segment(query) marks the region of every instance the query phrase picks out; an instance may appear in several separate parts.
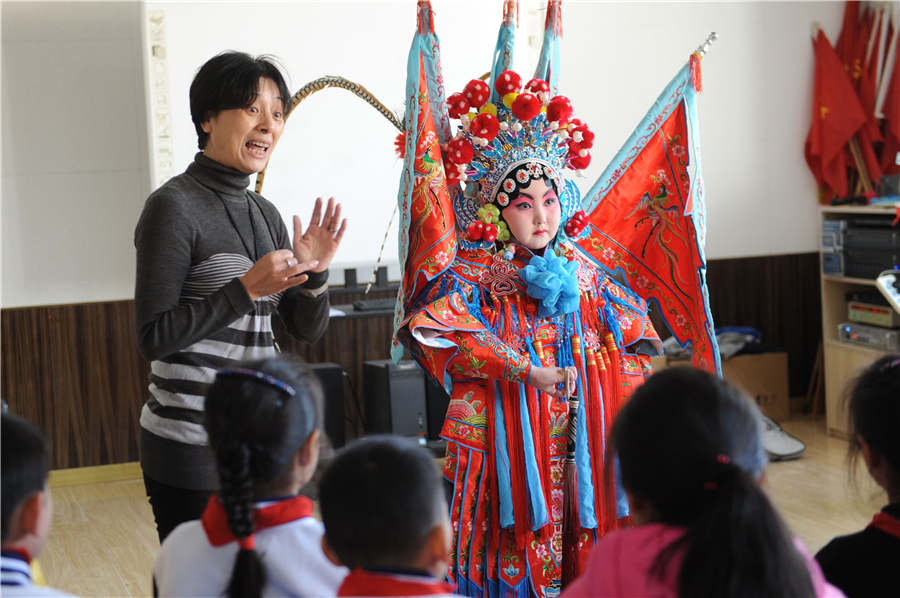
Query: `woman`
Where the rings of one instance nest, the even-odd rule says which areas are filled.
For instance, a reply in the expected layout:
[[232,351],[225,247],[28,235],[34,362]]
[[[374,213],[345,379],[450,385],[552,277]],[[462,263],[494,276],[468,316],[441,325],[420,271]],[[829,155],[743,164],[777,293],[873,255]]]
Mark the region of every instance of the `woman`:
[[347,222],[340,217],[341,207],[330,198],[323,216],[321,199],[317,199],[309,225],[303,232],[299,217],[293,216],[293,242],[275,206],[247,188],[251,175],[264,169],[283,131],[285,103],[289,94],[282,74],[270,59],[229,51],[210,59],[200,68],[190,87],[190,108],[201,151],[184,173],[167,182],[149,196],[134,233],[137,252],[135,315],[138,344],[143,357],[151,361],[150,394],[141,414],[141,463],[161,542],[178,523],[200,517],[210,493],[218,487],[215,464],[203,425],[203,396],[217,370],[237,361],[270,357],[277,353],[270,319],[275,310],[293,336],[312,343],[322,335],[328,321],[327,269],[341,241]]

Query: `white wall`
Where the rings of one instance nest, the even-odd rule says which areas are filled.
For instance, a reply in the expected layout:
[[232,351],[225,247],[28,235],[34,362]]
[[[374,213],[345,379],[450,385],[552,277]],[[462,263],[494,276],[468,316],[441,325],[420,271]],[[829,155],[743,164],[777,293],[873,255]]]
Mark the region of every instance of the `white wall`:
[[844,3],[833,2],[673,3],[570,3],[564,8],[565,40],[561,78],[577,109],[597,134],[588,181],[593,183],[669,80],[712,30],[720,35],[702,64],[703,90],[698,102],[708,217],[707,258],[723,258],[817,251],[819,232],[815,182],[803,158],[803,145],[810,123],[813,63],[810,35],[811,23],[818,20],[831,40],[837,40]]
[[[714,29],[721,37],[703,63],[704,87],[699,103],[709,218],[708,257],[717,258],[812,251],[818,248],[814,182],[801,155],[811,107],[812,66],[810,23],[819,20],[832,40],[840,29],[841,3],[593,3],[565,2],[562,89],[598,135],[590,171],[580,185],[586,191],[693,49]],[[48,13],[3,2],[3,305],[18,305],[127,298],[132,292],[133,227],[147,191],[136,179],[149,178],[146,132],[144,100],[131,94],[142,85],[133,47],[145,13],[131,4],[107,4],[102,16],[87,3],[55,4]],[[361,83],[398,114],[402,112],[406,57],[415,25],[414,1],[257,3],[145,2],[144,11],[164,10],[175,172],[181,172],[196,152],[196,137],[189,115],[187,89],[197,67],[214,54],[227,49],[278,55],[289,73],[291,90],[324,74],[338,74]],[[394,128],[369,107],[343,90],[324,90],[305,101],[291,117],[269,167],[264,193],[288,219],[294,212],[307,219],[315,195],[333,195],[343,202],[352,224],[333,267],[373,264],[395,201],[400,162],[393,155]],[[489,69],[502,3],[498,0],[433,0],[436,28],[442,43],[445,82],[451,93]],[[521,0],[520,63],[537,52],[526,43],[530,33],[539,44],[542,16],[533,12],[540,0]],[[83,70],[101,59],[111,64],[94,86],[82,84]],[[386,247],[387,261],[396,263],[396,221]],[[92,88],[102,87],[103,108],[89,110]],[[40,105],[42,119],[21,119]]]
[[117,299],[133,297],[134,264],[133,227],[149,189],[146,144],[138,3],[110,3],[2,2],[2,306],[7,307]]

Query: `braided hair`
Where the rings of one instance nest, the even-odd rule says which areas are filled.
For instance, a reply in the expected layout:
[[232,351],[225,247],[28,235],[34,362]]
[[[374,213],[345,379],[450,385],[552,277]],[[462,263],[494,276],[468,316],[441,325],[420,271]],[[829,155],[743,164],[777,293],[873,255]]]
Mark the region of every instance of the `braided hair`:
[[226,593],[229,598],[260,597],[265,583],[265,568],[253,545],[253,501],[259,487],[292,474],[291,464],[297,451],[318,427],[320,418],[321,389],[317,381],[299,360],[279,356],[263,360],[245,363],[235,368],[220,371],[207,393],[205,403],[205,425],[216,460],[220,481],[219,498],[226,514],[228,524],[240,547]]

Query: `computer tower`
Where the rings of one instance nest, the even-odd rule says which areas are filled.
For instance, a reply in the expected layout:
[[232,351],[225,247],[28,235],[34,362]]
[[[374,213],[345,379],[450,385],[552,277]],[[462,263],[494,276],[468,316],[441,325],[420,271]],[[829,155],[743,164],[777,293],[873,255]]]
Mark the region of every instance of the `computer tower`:
[[386,433],[418,438],[423,444],[427,436],[427,415],[424,371],[413,361],[401,361],[395,364],[392,360],[372,360],[364,362],[365,431],[370,434]]
[[333,363],[319,363],[308,365],[321,384],[323,391],[323,426],[334,448],[342,447],[346,443],[345,428],[344,385],[343,381],[344,371],[340,365]]
[[430,441],[439,440],[440,434],[449,404],[450,398],[440,383],[430,376],[426,376],[426,399],[427,403],[426,407],[427,417],[427,436]]

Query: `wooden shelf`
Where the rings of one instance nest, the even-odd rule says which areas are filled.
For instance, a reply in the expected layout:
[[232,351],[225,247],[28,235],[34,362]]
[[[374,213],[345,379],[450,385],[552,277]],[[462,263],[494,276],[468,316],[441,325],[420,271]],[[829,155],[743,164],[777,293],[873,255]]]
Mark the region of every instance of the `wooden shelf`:
[[825,343],[827,347],[851,351],[855,351],[864,354],[868,354],[875,359],[879,358],[884,355],[890,353],[891,351],[874,347],[870,347],[865,345],[833,339],[826,339]]
[[895,205],[886,204],[882,206],[826,206],[820,208],[822,214],[856,215],[881,215],[890,216],[895,214],[897,209]]
[[853,284],[872,286],[876,286],[876,280],[872,279],[849,277],[830,275],[822,275],[822,279],[825,281],[831,282]]

